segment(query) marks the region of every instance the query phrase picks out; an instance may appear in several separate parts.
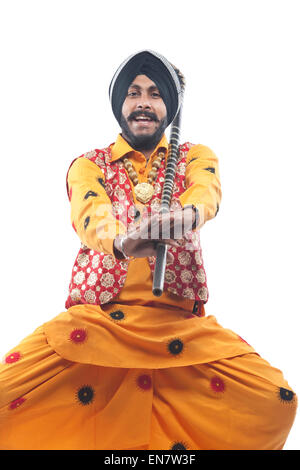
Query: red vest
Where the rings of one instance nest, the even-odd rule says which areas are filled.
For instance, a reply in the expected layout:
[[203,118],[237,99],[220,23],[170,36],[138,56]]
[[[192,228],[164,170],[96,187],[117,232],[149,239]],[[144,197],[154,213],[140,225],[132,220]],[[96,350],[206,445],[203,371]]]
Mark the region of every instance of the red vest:
[[[114,256],[91,250],[82,244],[73,267],[71,280],[69,286],[69,295],[65,305],[66,308],[79,304],[95,304],[99,305],[108,303],[119,293],[125,283],[129,260],[119,261]],[[168,263],[166,268],[164,289],[176,295],[204,303],[208,301],[208,294],[205,271],[203,265],[200,241],[200,229],[188,233],[189,240],[184,247],[174,248],[169,248],[174,257],[174,263]],[[94,150],[83,155],[78,158],[88,158],[99,166],[105,177],[105,189],[111,201],[114,216],[128,227],[134,223],[135,209],[130,180],[121,159],[111,163],[111,152],[109,147],[101,150]],[[180,146],[180,152],[170,208],[174,210],[181,207],[179,197],[185,190],[185,171],[187,154],[192,144],[186,143]],[[152,199],[145,205],[151,214],[159,210],[164,181],[165,167],[165,160],[163,160],[157,175]],[[155,265],[155,257],[148,257],[150,267],[153,274]]]

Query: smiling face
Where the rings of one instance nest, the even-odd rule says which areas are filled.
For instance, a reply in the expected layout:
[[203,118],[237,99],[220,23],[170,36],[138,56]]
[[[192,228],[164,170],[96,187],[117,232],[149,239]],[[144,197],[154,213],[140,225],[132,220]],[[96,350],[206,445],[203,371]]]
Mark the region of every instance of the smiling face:
[[138,75],[134,80],[129,87],[128,92],[123,104],[121,122],[122,134],[126,140],[128,140],[132,147],[138,150],[147,150],[155,147],[161,138],[167,125],[167,110],[159,91],[154,82],[149,79],[146,75]]

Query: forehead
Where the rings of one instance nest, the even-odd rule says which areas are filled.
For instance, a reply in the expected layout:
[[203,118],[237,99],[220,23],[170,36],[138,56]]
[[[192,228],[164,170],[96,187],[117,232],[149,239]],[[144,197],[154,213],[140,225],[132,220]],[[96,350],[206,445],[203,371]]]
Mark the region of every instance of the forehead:
[[134,87],[134,86],[147,89],[150,88],[157,88],[156,84],[150,78],[145,75],[137,75],[129,87]]

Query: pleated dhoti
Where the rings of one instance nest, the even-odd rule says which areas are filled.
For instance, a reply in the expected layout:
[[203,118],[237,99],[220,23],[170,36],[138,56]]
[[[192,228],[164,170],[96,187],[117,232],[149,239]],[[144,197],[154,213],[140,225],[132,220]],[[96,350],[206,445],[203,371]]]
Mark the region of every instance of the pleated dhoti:
[[72,307],[37,329],[6,355],[0,369],[0,449],[67,450],[180,449],[195,450],[282,449],[294,420],[298,400],[280,371],[259,356],[256,351],[237,334],[219,325],[213,315],[200,317],[179,309],[115,304],[106,306],[80,305]]

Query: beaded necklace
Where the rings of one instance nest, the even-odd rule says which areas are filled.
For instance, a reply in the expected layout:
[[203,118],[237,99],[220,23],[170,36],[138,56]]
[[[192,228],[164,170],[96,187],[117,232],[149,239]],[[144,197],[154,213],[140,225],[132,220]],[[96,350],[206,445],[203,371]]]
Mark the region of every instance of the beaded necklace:
[[156,157],[153,161],[152,166],[147,178],[147,182],[139,183],[138,180],[138,175],[133,166],[130,160],[126,158],[123,159],[125,169],[126,169],[131,180],[134,186],[134,190],[136,199],[145,204],[153,197],[154,191],[153,183],[156,179],[158,170],[161,164],[161,162],[165,155],[165,151],[160,151]]

